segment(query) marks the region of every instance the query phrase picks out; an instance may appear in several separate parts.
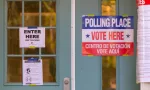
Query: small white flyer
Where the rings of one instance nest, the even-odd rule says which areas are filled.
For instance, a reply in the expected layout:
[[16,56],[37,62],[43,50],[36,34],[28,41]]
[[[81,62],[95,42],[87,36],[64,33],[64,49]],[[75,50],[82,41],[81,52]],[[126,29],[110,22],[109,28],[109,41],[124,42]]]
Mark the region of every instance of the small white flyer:
[[20,27],[19,32],[20,47],[21,48],[37,47],[41,47],[41,48],[45,47],[45,28],[41,27]]
[[23,60],[23,85],[43,85],[43,73],[42,60],[41,59],[37,59],[31,58],[27,60]]

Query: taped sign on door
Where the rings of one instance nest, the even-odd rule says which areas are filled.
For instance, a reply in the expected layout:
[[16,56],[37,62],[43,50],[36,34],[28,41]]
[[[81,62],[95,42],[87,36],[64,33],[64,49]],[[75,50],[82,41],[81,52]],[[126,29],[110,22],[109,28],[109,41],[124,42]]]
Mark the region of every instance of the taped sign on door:
[[36,47],[45,47],[45,28],[41,27],[33,28],[25,27],[21,27],[19,31],[20,45],[21,48]]

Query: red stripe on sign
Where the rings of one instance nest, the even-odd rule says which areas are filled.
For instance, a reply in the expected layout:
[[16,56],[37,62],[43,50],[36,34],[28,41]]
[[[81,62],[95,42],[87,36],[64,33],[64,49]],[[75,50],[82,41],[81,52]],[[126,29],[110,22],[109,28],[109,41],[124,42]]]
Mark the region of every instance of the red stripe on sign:
[[137,0],[137,5],[139,6],[146,5],[150,5],[150,0]]
[[82,45],[82,55],[87,55],[102,56],[130,56],[134,55],[134,43],[132,42],[123,42],[125,43],[121,42],[117,42],[113,43],[109,42],[83,42]]

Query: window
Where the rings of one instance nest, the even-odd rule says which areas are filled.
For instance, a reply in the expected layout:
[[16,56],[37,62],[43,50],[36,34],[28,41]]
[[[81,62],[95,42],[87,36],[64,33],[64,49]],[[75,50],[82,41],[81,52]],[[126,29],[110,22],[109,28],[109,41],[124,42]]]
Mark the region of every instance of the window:
[[[102,90],[106,90],[110,88],[112,88],[116,90],[116,56],[103,56],[102,59],[102,83],[103,85]],[[102,0],[101,11],[102,15],[107,16],[112,16],[116,15],[116,0]]]
[[[6,27],[5,31],[6,35],[5,40],[6,48],[5,46],[6,52],[5,51],[6,59],[6,72],[7,72],[5,76],[6,76],[6,82],[9,83],[21,83],[22,81],[22,60],[25,60],[32,57],[36,57],[42,59],[43,61],[43,80],[45,83],[50,82],[56,82],[56,1],[50,1],[52,0],[44,1],[39,0],[33,1],[24,1],[20,0],[22,1],[6,1],[6,10],[7,8],[6,17]],[[46,29],[46,47],[44,48],[37,48],[33,49],[27,48],[20,48],[19,45],[19,27],[28,27],[30,26],[45,27]]]

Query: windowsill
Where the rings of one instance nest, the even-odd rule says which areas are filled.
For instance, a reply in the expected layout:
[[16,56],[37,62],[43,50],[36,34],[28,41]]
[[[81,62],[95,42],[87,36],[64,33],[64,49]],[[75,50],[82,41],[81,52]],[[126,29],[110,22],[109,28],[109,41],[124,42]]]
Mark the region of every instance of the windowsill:
[[[8,86],[23,86],[23,83],[6,83],[3,85]],[[45,83],[42,85],[36,85],[39,86],[48,86],[46,85],[51,86],[58,86],[60,84],[58,83]],[[29,86],[31,85],[25,85],[24,86]]]

